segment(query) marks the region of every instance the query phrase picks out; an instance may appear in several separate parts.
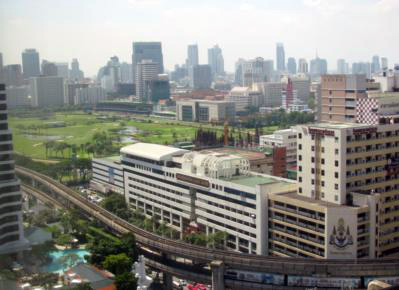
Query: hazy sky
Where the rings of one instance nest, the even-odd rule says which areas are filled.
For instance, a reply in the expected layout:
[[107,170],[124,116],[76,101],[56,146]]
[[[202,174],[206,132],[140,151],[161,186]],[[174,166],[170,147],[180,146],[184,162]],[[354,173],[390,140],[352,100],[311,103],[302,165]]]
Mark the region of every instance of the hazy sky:
[[183,63],[186,58],[188,43],[198,43],[200,52],[200,63],[207,63],[207,49],[217,43],[223,50],[226,70],[233,71],[234,63],[239,57],[252,58],[258,56],[275,59],[275,42],[283,42],[285,46],[286,56],[313,58],[318,51],[319,56],[328,59],[330,68],[336,68],[336,59],[341,57],[350,61],[369,60],[375,54],[388,57],[390,66],[394,63],[399,63],[399,34],[397,18],[399,14],[399,0],[0,0],[0,48],[5,64],[21,63],[21,51],[26,48],[35,48],[39,51],[41,59],[60,62],[69,61],[76,57],[87,75],[94,75],[100,66],[104,65],[110,56],[116,55],[123,61],[131,62],[132,41],[162,41],[165,67],[171,70],[175,63]]

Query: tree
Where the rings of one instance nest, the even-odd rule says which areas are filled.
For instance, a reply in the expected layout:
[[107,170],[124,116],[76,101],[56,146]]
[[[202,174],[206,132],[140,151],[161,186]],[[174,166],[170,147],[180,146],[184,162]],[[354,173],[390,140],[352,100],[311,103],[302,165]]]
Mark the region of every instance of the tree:
[[72,290],[93,290],[93,289],[90,285],[90,283],[84,283],[79,285],[78,285],[73,288],[70,289]]
[[132,233],[126,233],[122,235],[120,240],[121,242],[121,246],[120,244],[121,250],[121,251],[127,255],[132,261],[136,261],[138,258],[138,251],[134,234]]
[[109,271],[117,275],[125,272],[129,272],[131,269],[132,262],[130,258],[124,253],[119,253],[121,254],[111,255],[107,256],[102,264],[103,267]]
[[73,237],[69,234],[64,234],[60,235],[56,240],[57,245],[66,246],[72,243],[73,239]]
[[127,290],[136,289],[137,287],[137,280],[133,275],[133,274],[129,272],[125,272],[115,276],[115,284],[117,288],[117,290]]

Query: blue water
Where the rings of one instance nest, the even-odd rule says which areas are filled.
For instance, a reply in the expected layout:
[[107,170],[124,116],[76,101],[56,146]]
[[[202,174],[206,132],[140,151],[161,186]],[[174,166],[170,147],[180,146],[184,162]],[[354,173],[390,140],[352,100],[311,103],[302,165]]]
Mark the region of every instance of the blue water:
[[77,264],[83,262],[87,262],[84,258],[85,255],[90,255],[90,253],[86,250],[74,249],[72,250],[63,250],[50,252],[49,255],[52,259],[51,263],[44,266],[40,269],[44,272],[51,272],[56,273],[63,274],[63,272],[68,270],[69,266],[66,267],[60,263],[59,259],[65,255],[70,254],[74,254],[78,255],[79,259],[78,260],[73,266]]

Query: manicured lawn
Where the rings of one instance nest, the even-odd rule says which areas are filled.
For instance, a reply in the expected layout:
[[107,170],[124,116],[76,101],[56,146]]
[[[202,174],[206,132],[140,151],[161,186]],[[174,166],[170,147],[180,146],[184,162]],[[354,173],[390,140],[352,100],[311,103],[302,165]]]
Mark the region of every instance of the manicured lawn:
[[[120,120],[113,122],[109,120],[99,120],[97,115],[92,115],[81,112],[70,112],[66,113],[56,113],[50,119],[44,120],[37,118],[22,118],[10,117],[9,123],[13,132],[14,144],[14,150],[18,153],[37,159],[46,159],[45,142],[50,138],[71,144],[81,145],[90,142],[94,133],[104,131],[110,133],[109,129],[120,128],[121,121],[128,127],[134,127],[141,131],[133,135],[123,135],[128,136],[143,142],[162,144],[172,144],[178,141],[190,141],[194,138],[196,130],[200,127],[207,129],[217,130],[219,135],[223,135],[223,126],[214,126],[207,124],[180,122],[173,120],[151,119],[145,118],[146,121],[151,120],[151,123],[145,122]],[[51,122],[65,122],[67,127],[52,128],[37,130],[24,130],[18,129],[18,126],[22,125],[26,127],[34,125],[42,125]],[[278,127],[266,127],[262,129],[264,134],[271,134]],[[238,129],[235,129],[234,136],[238,137]],[[246,130],[242,129],[242,134],[245,138]],[[117,137],[118,133],[113,132],[113,136]],[[254,135],[254,129],[248,130]],[[120,144],[121,147],[128,144]]]
[[[93,135],[97,131],[105,131],[119,125],[119,122],[111,123],[96,123],[96,119],[95,116],[84,114],[57,114],[49,120],[44,120],[29,118],[10,118],[9,123],[13,132],[14,150],[18,153],[39,159],[45,159],[45,148],[46,136],[57,136],[66,143],[79,145],[90,141]],[[56,121],[62,121],[67,122],[68,126],[67,127],[43,129],[40,132],[41,136],[34,136],[34,138],[39,138],[33,141],[28,135],[31,135],[18,129],[15,126],[22,125],[26,126],[43,124]]]

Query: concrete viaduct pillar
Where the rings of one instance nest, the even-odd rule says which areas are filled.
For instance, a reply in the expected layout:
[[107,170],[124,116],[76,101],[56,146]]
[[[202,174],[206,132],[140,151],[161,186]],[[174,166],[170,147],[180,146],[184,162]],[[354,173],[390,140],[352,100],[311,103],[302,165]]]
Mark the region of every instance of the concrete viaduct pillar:
[[[173,275],[164,272],[162,273],[163,277],[163,288],[166,290],[173,289]],[[169,263],[168,262],[168,255],[164,253],[162,253],[162,259],[165,264]]]
[[211,266],[212,278],[212,289],[215,290],[223,290],[225,289],[224,276],[224,265],[223,261],[217,261],[219,260],[215,261],[212,261],[210,265]]

